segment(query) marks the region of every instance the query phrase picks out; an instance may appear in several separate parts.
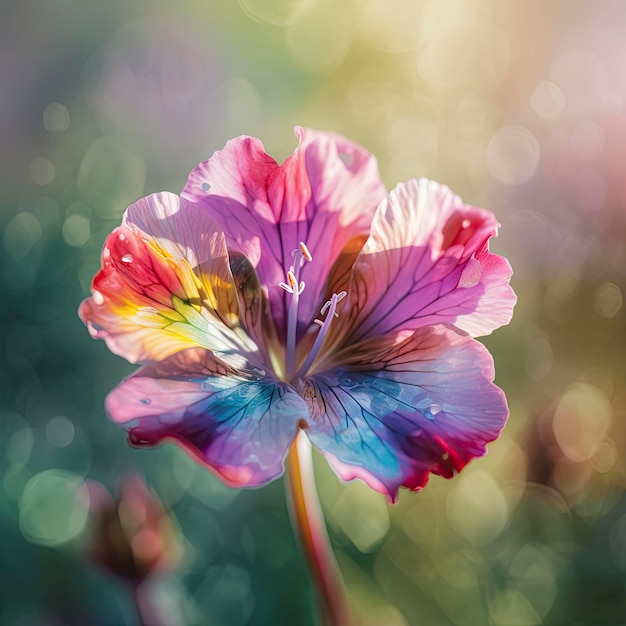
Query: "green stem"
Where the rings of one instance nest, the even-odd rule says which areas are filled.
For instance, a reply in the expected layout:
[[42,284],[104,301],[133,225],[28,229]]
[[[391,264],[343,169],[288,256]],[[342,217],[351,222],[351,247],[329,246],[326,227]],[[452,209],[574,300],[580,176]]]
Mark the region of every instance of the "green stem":
[[305,433],[301,430],[293,444],[286,463],[287,471],[286,487],[292,522],[298,535],[307,560],[318,602],[321,626],[348,626],[352,623],[344,589],[343,581],[333,553],[325,527],[315,485],[310,442]]

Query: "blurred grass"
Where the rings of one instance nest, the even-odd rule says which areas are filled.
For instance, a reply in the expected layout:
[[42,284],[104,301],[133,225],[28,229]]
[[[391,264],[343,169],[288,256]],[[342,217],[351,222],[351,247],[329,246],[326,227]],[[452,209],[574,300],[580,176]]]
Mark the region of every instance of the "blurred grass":
[[184,559],[176,574],[163,581],[162,597],[179,611],[184,624],[312,624],[306,571],[289,526],[280,482],[256,491],[230,491],[171,446],[147,452],[128,449],[123,433],[104,418],[103,397],[132,368],[89,337],[75,313],[97,268],[102,243],[129,203],[150,192],[181,189],[191,168],[234,135],[259,135],[270,153],[282,159],[296,146],[291,130],[296,123],[341,132],[375,152],[387,185],[420,175],[445,181],[467,201],[493,209],[503,226],[493,248],[511,259],[519,302],[513,324],[484,339],[496,361],[497,381],[509,398],[512,415],[501,439],[490,446],[489,454],[449,482],[434,478],[421,494],[404,493],[394,508],[359,484],[340,485],[320,458],[317,463],[322,501],[355,608],[366,625],[461,624],[605,624],[626,622],[626,503],[624,492],[626,344],[623,297],[626,268],[625,187],[623,180],[626,84],[622,30],[626,9],[620,2],[420,1],[240,0],[236,3],[108,3],[44,0],[4,7],[0,26],[2,153],[0,205],[0,443],[0,624],[134,624],[135,617],[127,588],[94,567],[82,553],[87,537],[85,513],[70,496],[85,479],[100,481],[114,492],[120,476],[132,469],[143,473],[172,513],[184,537]]

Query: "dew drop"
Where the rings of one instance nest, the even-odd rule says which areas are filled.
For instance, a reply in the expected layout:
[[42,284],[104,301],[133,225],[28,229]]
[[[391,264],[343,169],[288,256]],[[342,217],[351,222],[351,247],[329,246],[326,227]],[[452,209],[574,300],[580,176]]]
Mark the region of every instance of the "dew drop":
[[467,228],[470,226],[471,222],[469,219],[464,219],[461,224],[462,229],[463,228]]
[[141,403],[145,405],[149,405],[151,402],[151,400],[147,398],[142,398],[140,401]]
[[120,233],[118,238],[119,238],[120,241],[124,241],[126,238],[124,234],[122,233]]
[[133,260],[133,258],[131,254],[126,254],[121,258],[122,262],[127,263],[131,263]]
[[203,183],[201,187],[203,191],[208,191],[211,189],[211,185],[209,183],[205,182],[206,183]]
[[436,404],[432,404],[429,408],[424,411],[424,415],[427,419],[431,421],[435,420],[436,415],[437,415],[442,411],[442,407],[441,406]]
[[104,303],[104,297],[99,291],[95,290],[93,292],[93,300],[95,304],[100,305]]
[[102,255],[104,259],[108,259],[109,258],[111,253],[109,248],[107,247],[106,246],[103,250],[103,254]]

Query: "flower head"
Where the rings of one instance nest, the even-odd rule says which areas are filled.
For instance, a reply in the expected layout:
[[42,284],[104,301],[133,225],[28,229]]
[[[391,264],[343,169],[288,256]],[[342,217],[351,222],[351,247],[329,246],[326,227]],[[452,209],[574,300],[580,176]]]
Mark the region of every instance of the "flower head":
[[157,573],[162,573],[177,567],[181,557],[181,545],[177,530],[157,496],[149,489],[141,477],[137,475],[125,476],[120,485],[118,498],[114,500],[102,485],[93,482],[89,485],[93,519],[93,530],[90,548],[91,556],[106,570],[136,584]]
[[493,384],[494,372],[491,356],[475,338],[509,322],[516,297],[508,284],[512,272],[507,260],[488,251],[488,241],[498,230],[492,213],[465,204],[446,187],[422,178],[398,185],[389,195],[380,179],[375,159],[362,148],[338,135],[296,128],[300,146],[282,165],[277,164],[254,137],[238,137],[193,170],[180,197],[169,193],[152,194],[129,207],[120,226],[107,239],[90,297],[81,304],[80,315],[94,337],[104,339],[112,351],[143,367],[108,394],[106,409],[114,421],[124,424],[134,445],[151,445],[168,440],[177,442],[231,485],[259,486],[281,475],[285,456],[301,428],[344,480],[358,478],[394,499],[400,486],[421,489],[431,472],[449,477],[485,450],[485,444],[497,437],[509,413],[503,392]]

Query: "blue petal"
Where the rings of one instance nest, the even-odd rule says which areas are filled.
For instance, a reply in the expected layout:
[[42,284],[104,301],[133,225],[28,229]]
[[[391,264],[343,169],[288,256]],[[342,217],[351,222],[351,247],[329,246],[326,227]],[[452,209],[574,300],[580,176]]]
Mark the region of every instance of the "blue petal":
[[395,341],[388,338],[355,347],[344,364],[307,380],[303,392],[310,414],[309,438],[326,456],[342,479],[361,478],[373,488],[395,499],[399,486],[418,489],[425,485],[430,471],[450,478],[474,457],[484,454],[485,444],[497,437],[509,413],[504,395],[493,383],[493,366],[491,356],[481,344],[455,329],[438,326],[418,330],[408,338]]
[[154,445],[163,441],[173,441],[184,447],[198,460],[208,466],[230,484],[241,486],[259,486],[283,474],[284,458],[298,431],[298,422],[307,415],[307,408],[302,399],[286,384],[261,376],[252,379],[223,369],[207,351],[193,349],[178,354],[163,362],[145,367],[123,382],[108,395],[106,404],[108,413],[114,421],[123,423],[129,431],[129,439],[133,445]]

